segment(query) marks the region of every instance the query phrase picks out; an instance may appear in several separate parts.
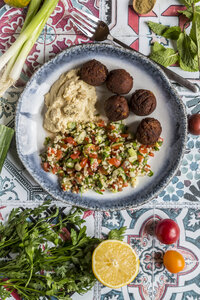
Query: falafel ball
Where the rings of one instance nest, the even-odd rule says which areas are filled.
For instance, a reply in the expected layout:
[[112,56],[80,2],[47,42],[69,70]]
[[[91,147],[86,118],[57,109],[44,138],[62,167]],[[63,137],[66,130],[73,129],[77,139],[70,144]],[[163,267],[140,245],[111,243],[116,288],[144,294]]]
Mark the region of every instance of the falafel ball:
[[99,86],[103,84],[106,80],[107,79],[108,71],[107,67],[100,62],[94,59],[92,60],[91,60],[82,65],[81,69],[80,70],[80,79],[81,79],[85,82],[93,86]]
[[106,83],[107,88],[112,92],[116,94],[127,94],[132,89],[133,85],[133,79],[129,73],[126,70],[122,69],[116,69],[109,72]]
[[105,101],[104,106],[105,111],[106,115],[110,121],[117,121],[125,119],[129,116],[129,108],[127,100],[125,97],[118,95],[113,95]]
[[143,89],[139,89],[134,92],[130,100],[130,109],[137,115],[142,116],[146,116],[150,114],[155,110],[157,102],[156,103],[156,98],[154,94],[151,91]]
[[146,145],[150,145],[156,143],[160,136],[162,131],[162,128],[160,123],[157,119],[151,118],[144,118],[139,125],[137,129],[136,135],[136,139],[142,144]]

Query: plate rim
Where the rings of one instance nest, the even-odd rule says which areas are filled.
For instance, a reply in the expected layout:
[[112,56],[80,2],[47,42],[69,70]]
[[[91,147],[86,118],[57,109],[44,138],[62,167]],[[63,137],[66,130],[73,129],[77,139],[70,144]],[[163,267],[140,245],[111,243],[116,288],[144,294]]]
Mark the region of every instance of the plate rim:
[[[178,170],[182,160],[186,146],[187,140],[187,132],[188,134],[187,125],[187,115],[186,108],[180,96],[165,73],[164,72],[161,67],[144,55],[134,50],[123,48],[116,45],[105,43],[94,42],[92,43],[80,44],[71,46],[62,51],[38,68],[32,75],[27,82],[22,93],[21,93],[17,103],[15,115],[15,125],[16,141],[16,145],[17,153],[22,163],[28,172],[34,180],[38,183],[41,188],[57,201],[59,201],[67,205],[73,205],[81,207],[86,209],[90,209],[98,211],[116,211],[124,209],[128,209],[142,206],[146,204],[150,201],[158,196],[170,182],[175,175],[176,171]],[[98,207],[97,205],[91,206],[73,202],[73,199],[65,199],[61,199],[57,197],[54,193],[48,190],[48,188],[42,186],[38,178],[36,178],[34,173],[31,172],[30,167],[24,159],[23,155],[20,151],[19,147],[18,126],[20,111],[21,106],[23,97],[26,91],[31,84],[34,79],[37,75],[40,72],[57,59],[63,56],[73,48],[79,48],[90,47],[93,46],[106,46],[106,47],[119,49],[125,53],[129,53],[133,55],[137,58],[138,57],[148,63],[161,74],[163,80],[167,82],[170,89],[175,95],[178,100],[179,98],[179,105],[181,106],[184,116],[185,117],[183,121],[184,129],[184,137],[183,141],[182,152],[179,157],[174,166],[170,171],[170,173],[167,177],[167,180],[162,181],[162,187],[159,187],[156,192],[141,203],[135,203],[125,205],[119,204],[111,205],[113,207],[105,206],[100,201]]]

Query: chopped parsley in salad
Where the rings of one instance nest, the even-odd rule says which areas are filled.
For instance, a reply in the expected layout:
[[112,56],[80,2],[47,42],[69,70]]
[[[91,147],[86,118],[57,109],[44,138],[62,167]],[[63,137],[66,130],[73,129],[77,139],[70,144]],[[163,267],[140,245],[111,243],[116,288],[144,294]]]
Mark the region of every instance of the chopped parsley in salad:
[[60,180],[61,186],[64,191],[71,191],[75,193],[82,193],[91,189],[102,195],[104,191],[119,192],[129,185],[135,187],[138,176],[147,176],[151,177],[153,173],[148,163],[148,159],[154,156],[154,152],[159,150],[164,140],[161,138],[153,145],[143,145],[138,142],[133,140],[133,136],[127,132],[127,126],[120,122],[115,122],[107,124],[101,120],[95,124],[91,122],[83,123],[69,122],[65,134],[60,134],[53,138],[46,138],[45,144],[47,148],[45,152],[41,154],[42,164],[43,169],[47,172],[51,172],[58,175]]

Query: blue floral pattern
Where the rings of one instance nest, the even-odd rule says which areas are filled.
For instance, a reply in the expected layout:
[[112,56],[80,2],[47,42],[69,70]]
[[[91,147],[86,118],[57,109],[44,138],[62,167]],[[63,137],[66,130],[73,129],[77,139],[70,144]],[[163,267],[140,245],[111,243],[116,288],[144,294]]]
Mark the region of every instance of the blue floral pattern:
[[[127,226],[124,238],[135,250],[138,254],[141,262],[139,272],[136,278],[129,286],[116,290],[110,289],[101,285],[95,286],[93,299],[108,300],[174,300],[178,299],[185,300],[200,300],[200,276],[199,271],[200,261],[200,240],[199,236],[200,220],[200,137],[188,134],[186,150],[178,171],[167,187],[151,202],[139,209],[100,213],[94,211],[85,218],[88,232],[92,236],[106,236],[109,230]],[[127,1],[117,0],[72,0],[72,4],[82,10],[83,6],[97,16],[99,8],[101,17],[109,23],[111,28],[115,27],[115,33],[131,44],[135,38],[138,45],[138,50],[148,55],[151,43],[157,41],[169,47],[169,41],[152,34],[144,24],[148,21],[162,22],[161,18],[165,19],[165,24],[170,25],[172,11],[176,13],[177,9],[177,1],[171,1],[168,6],[167,1],[157,1],[157,7],[147,16],[138,16],[133,10],[131,5],[119,14],[117,10]],[[59,0],[57,23],[52,24],[52,19],[48,20],[48,25],[39,37],[37,46],[27,61],[26,67],[17,86],[10,89],[0,100],[0,123],[14,127],[16,104],[24,85],[37,67],[67,47],[76,44],[90,41],[85,37],[80,35],[76,36],[75,29],[71,30],[71,22],[66,19],[67,11],[63,5],[69,1]],[[50,198],[48,194],[35,182],[34,182],[20,162],[16,152],[14,138],[9,153],[0,176],[0,220],[4,220],[9,211],[14,207],[28,205],[32,207]],[[154,235],[155,221],[162,218],[172,218],[179,224],[181,231],[181,238],[178,243],[169,246],[158,243]],[[8,14],[9,10],[15,11],[0,0],[0,27],[1,31],[0,42],[0,52],[2,53],[12,43],[13,23],[18,26],[17,32],[19,32],[18,20],[10,21]],[[185,274],[174,275],[165,270],[163,263],[163,253],[169,249],[178,249],[186,258],[186,267]],[[188,114],[200,113],[200,92],[194,95],[177,84],[173,83],[185,104]],[[200,86],[199,73],[195,78],[195,73],[188,74],[194,83]],[[92,297],[84,296],[76,295],[76,299],[92,300]],[[124,23],[127,18],[129,23],[133,21],[138,24],[134,27]],[[4,31],[4,24],[10,31],[8,38]],[[123,33],[121,24],[123,19]],[[47,300],[43,296],[40,300]],[[178,68],[173,67],[177,73]],[[178,20],[179,17],[172,17]],[[124,17],[128,12],[128,16]]]

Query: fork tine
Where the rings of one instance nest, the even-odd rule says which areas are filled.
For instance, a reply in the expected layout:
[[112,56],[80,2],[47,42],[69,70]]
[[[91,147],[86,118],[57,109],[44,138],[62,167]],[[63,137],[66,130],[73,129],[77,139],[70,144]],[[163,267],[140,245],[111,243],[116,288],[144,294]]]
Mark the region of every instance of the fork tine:
[[98,18],[91,14],[89,14],[84,11],[80,10],[77,8],[76,7],[76,11],[78,11],[89,19],[95,22],[96,23],[98,23],[100,20]]
[[[96,29],[96,25],[93,24],[95,23],[91,23],[90,21],[84,19],[83,16],[82,16],[78,14],[74,11],[70,14],[73,16],[74,20],[75,19],[91,32],[93,32],[94,33]],[[95,29],[94,27],[95,25]],[[90,25],[92,26],[89,26]]]
[[71,20],[72,22],[82,33],[90,38],[94,37],[93,36],[93,34],[82,26],[73,20]]

